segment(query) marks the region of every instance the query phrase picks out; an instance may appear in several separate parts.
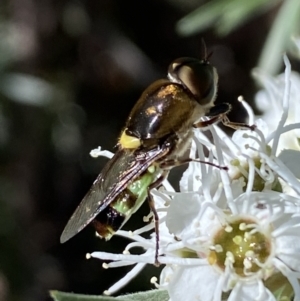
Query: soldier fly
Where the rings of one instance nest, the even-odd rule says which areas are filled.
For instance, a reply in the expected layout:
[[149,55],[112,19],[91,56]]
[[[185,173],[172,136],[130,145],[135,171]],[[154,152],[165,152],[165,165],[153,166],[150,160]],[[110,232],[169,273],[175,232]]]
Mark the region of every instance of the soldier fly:
[[[108,241],[116,231],[121,228],[135,211],[140,207],[147,197],[154,217],[156,236],[156,248],[155,263],[158,264],[158,248],[159,244],[158,217],[151,194],[151,190],[159,186],[167,176],[172,167],[192,161],[192,159],[182,159],[184,154],[191,144],[193,128],[203,128],[220,121],[229,126],[236,126],[229,122],[226,115],[232,109],[229,104],[214,105],[217,92],[218,75],[216,70],[209,62],[207,57],[201,60],[185,57],[174,60],[168,67],[168,78],[155,81],[144,91],[132,110],[118,141],[116,154],[108,162],[69,220],[61,236],[61,244],[72,238],[92,221],[98,234]],[[205,116],[209,118],[205,120],[200,119]]]

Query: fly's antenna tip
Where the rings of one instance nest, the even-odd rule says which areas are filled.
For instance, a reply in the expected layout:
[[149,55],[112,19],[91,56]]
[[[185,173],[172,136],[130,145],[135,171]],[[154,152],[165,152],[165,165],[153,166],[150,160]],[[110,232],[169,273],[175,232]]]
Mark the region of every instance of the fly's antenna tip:
[[203,37],[201,38],[202,48],[202,56],[204,61],[207,61],[207,49],[205,41]]
[[208,54],[207,49],[207,48],[204,38],[201,38],[202,48],[202,59],[205,63],[209,63],[209,60],[213,53],[213,51],[209,52]]

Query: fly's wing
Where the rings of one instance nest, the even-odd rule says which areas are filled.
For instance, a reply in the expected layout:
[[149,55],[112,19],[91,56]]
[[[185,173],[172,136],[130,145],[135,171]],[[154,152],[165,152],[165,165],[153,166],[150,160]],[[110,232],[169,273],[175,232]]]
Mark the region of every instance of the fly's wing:
[[125,189],[127,185],[135,179],[149,167],[154,161],[168,153],[168,147],[164,148],[158,147],[147,151],[140,150],[138,153],[136,150],[124,149],[119,149],[112,159],[107,163],[102,172],[97,178],[89,191],[85,196],[69,220],[60,238],[62,244],[71,238],[79,232],[85,227],[105,208],[113,201],[113,199]]

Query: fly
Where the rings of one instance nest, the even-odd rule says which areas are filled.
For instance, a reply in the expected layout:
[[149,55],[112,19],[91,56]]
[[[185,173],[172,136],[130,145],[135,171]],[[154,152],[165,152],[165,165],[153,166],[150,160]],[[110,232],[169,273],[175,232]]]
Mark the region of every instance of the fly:
[[[217,92],[218,75],[216,70],[209,62],[207,57],[202,60],[186,57],[174,60],[168,67],[168,78],[158,80],[151,84],[142,94],[130,113],[119,139],[115,155],[108,162],[69,220],[60,238],[62,244],[71,238],[92,222],[98,234],[108,241],[116,231],[121,228],[135,211],[140,207],[147,197],[154,217],[156,236],[156,247],[155,264],[159,264],[158,260],[159,244],[158,217],[151,194],[151,190],[159,186],[167,176],[172,167],[192,161],[194,159],[183,159],[183,155],[191,144],[193,128],[204,128],[221,120],[226,125],[236,127],[236,124],[229,122],[226,115],[231,110],[231,106],[226,103],[214,105]],[[205,116],[210,117],[206,120],[200,120]],[[246,125],[242,125],[248,128],[252,128]]]

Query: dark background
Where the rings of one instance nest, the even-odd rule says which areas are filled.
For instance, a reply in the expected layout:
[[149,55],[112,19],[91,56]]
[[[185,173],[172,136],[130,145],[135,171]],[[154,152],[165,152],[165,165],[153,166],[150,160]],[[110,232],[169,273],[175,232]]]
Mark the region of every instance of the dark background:
[[[85,260],[86,253],[99,250],[122,252],[127,241],[115,237],[109,242],[105,243],[95,238],[93,229],[89,227],[62,246],[59,242],[59,237],[68,219],[106,162],[104,158],[94,159],[89,156],[90,150],[99,146],[112,151],[129,111],[143,90],[154,80],[166,76],[167,66],[174,59],[182,56],[201,57],[201,38],[205,39],[209,51],[213,50],[211,61],[219,71],[219,90],[217,102],[232,102],[234,109],[229,118],[241,122],[244,118],[243,110],[235,99],[242,94],[250,104],[257,89],[250,75],[251,68],[255,67],[263,44],[277,8],[252,20],[224,38],[217,37],[212,30],[188,38],[180,37],[175,31],[176,22],[186,14],[198,6],[191,1],[177,2],[158,0],[89,0],[85,1],[49,0],[2,0],[0,4],[0,165],[0,300],[45,300],[49,289],[57,289],[75,293],[100,294],[124,274],[126,269],[103,270],[100,261],[95,259]],[[150,289],[149,280],[154,275],[158,275],[159,270],[149,266],[139,278],[124,289],[122,293]],[[127,229],[135,229],[143,216],[150,210],[145,206],[140,213],[135,215],[127,225]]]

